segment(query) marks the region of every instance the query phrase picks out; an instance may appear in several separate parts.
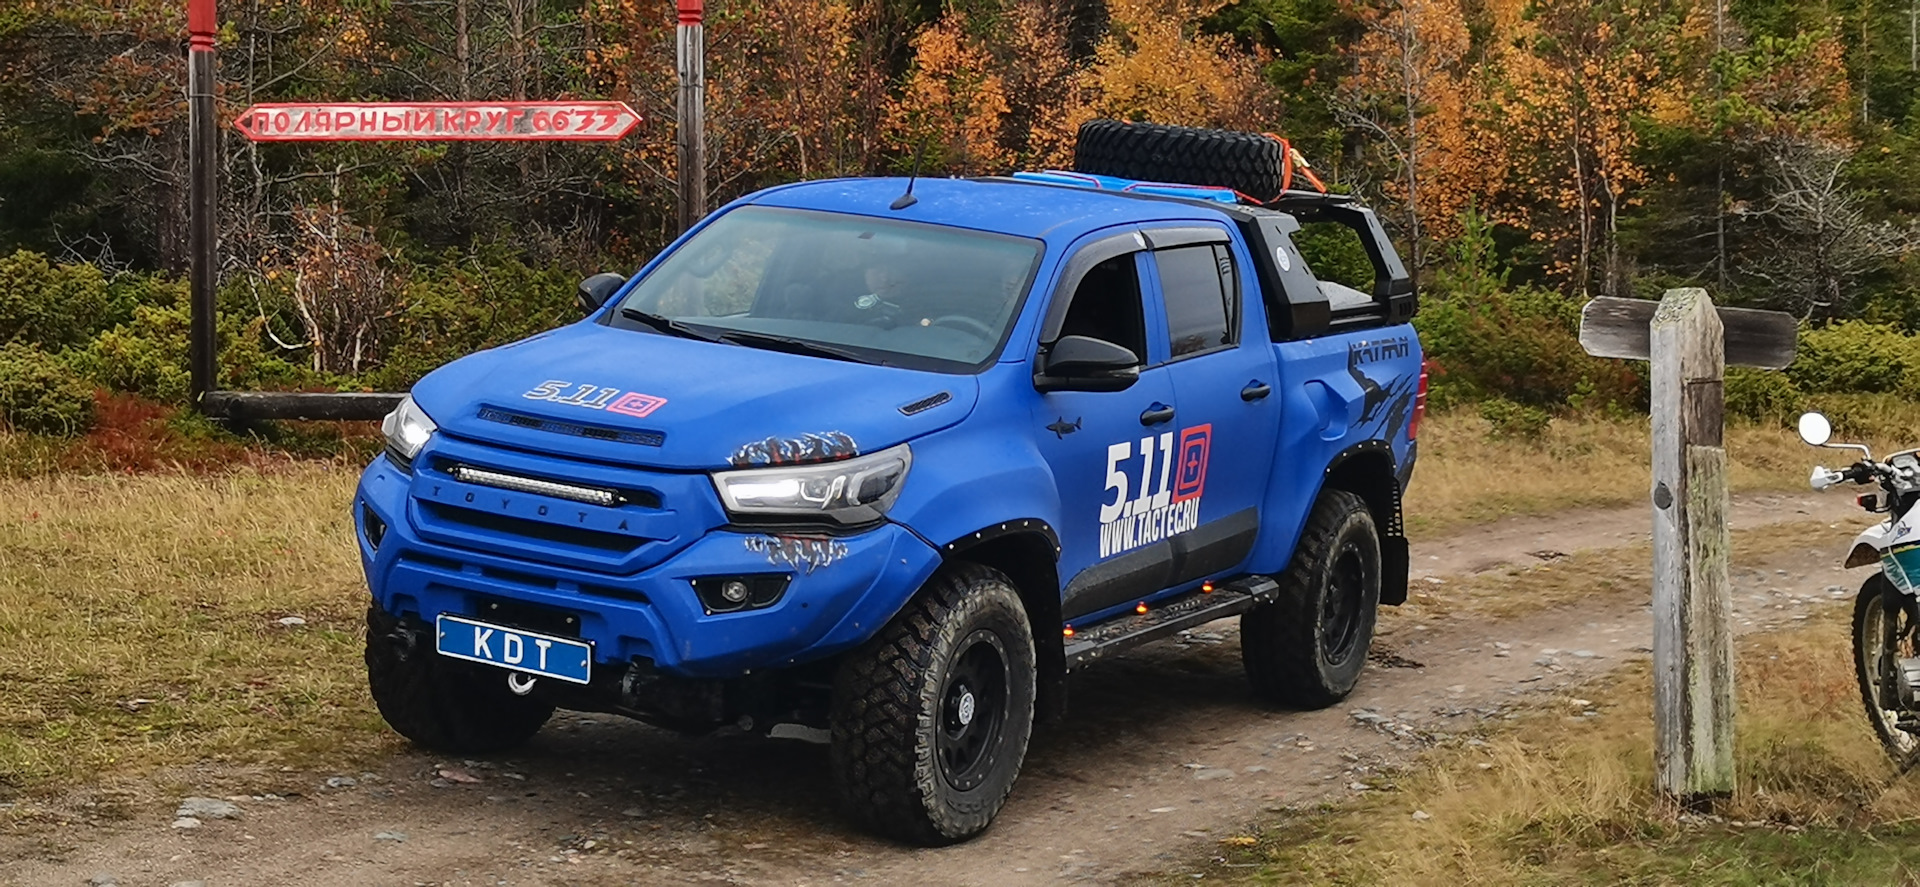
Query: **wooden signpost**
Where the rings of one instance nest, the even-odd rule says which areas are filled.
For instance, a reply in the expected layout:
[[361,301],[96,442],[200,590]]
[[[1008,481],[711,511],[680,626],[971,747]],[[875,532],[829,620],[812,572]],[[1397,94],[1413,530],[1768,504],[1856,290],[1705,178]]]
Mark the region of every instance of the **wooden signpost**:
[[[190,268],[190,392],[194,406],[207,414],[236,419],[378,420],[404,395],[219,391],[215,334],[215,282],[217,273],[216,206],[219,131],[214,107],[218,24],[216,0],[185,0],[188,14],[189,180],[188,204]],[[613,141],[624,137],[640,124],[640,117],[624,103],[605,101],[558,101],[552,102],[281,103],[254,105],[231,122],[235,130],[254,142],[426,141]],[[704,0],[675,0],[678,40],[679,114],[679,215],[683,231],[705,215],[704,40]]]
[[1598,357],[1651,360],[1654,670],[1655,767],[1657,788],[1684,806],[1699,807],[1731,794],[1734,784],[1733,746],[1735,705],[1730,611],[1727,458],[1723,443],[1723,373],[1727,362],[1776,370],[1792,361],[1798,326],[1789,314],[1738,309],[1716,309],[1703,289],[1670,289],[1661,301],[1596,298],[1583,311],[1580,338],[1583,348]]

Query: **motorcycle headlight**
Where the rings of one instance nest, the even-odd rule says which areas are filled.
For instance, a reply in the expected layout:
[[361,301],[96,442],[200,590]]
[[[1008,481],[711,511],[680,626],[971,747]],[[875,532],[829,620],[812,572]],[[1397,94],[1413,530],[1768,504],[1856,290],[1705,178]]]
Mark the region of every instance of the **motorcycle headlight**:
[[412,461],[428,441],[437,428],[436,424],[416,403],[410,394],[390,413],[383,419],[382,430],[386,438],[389,457],[403,468],[410,469]]
[[849,460],[806,466],[781,466],[721,472],[711,475],[728,512],[737,516],[758,517],[826,517],[843,524],[859,524],[879,519],[894,504],[911,464],[911,449],[905,444]]

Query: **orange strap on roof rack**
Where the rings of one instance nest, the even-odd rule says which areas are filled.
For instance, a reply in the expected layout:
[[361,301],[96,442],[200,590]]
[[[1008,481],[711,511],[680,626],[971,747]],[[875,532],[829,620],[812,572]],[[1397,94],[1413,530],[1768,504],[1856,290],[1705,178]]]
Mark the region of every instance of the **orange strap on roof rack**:
[[1284,157],[1282,169],[1282,192],[1271,199],[1277,199],[1292,189],[1292,180],[1297,166],[1299,171],[1313,187],[1323,194],[1329,193],[1327,187],[1313,172],[1305,157],[1292,147],[1288,139],[1271,132],[1264,132],[1264,136],[1279,143],[1282,147]]

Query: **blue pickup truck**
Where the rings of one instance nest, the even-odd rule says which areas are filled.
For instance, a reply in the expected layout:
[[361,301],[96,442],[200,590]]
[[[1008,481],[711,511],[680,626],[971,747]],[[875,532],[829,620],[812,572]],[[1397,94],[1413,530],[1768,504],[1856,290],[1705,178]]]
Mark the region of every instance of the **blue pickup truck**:
[[[826,737],[847,814],[879,833],[926,845],[964,840],[987,828],[1013,787],[1035,722],[1064,714],[1066,674],[1119,651],[1225,616],[1241,616],[1244,662],[1255,694],[1280,707],[1326,707],[1351,691],[1366,659],[1378,605],[1404,601],[1409,567],[1399,505],[1413,465],[1426,390],[1412,283],[1372,213],[1341,196],[1289,189],[1257,204],[1221,186],[1148,183],[1085,170],[971,179],[875,178],[808,182],[760,191],[716,211],[630,278],[601,274],[582,283],[583,321],[454,362],[423,379],[383,425],[389,447],[365,471],[352,507],[371,597],[366,657],[373,700],[391,727],[424,748],[471,753],[504,750],[530,739],[557,708],[615,713],[686,732],[795,726]],[[1298,242],[1312,225],[1345,231],[1374,278],[1351,286],[1317,278]]]

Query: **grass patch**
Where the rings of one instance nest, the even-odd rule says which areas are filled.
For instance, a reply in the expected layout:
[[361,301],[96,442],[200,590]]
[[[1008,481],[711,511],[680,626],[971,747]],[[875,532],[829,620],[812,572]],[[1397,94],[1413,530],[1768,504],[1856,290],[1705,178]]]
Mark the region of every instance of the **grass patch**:
[[[1650,427],[1645,419],[1617,420],[1594,418],[1558,419],[1537,439],[1492,436],[1487,421],[1471,410],[1460,410],[1432,416],[1421,425],[1419,458],[1404,502],[1408,523],[1416,536],[1431,536],[1458,527],[1510,515],[1560,512],[1575,508],[1645,503],[1651,484]],[[1816,462],[1841,463],[1844,454],[1817,451],[1800,442],[1794,432],[1782,427],[1736,424],[1727,429],[1726,442],[1732,469],[1730,481],[1735,491],[1805,489],[1808,472]]]
[[[360,661],[365,596],[347,514],[356,473],[345,463],[318,463],[272,471],[236,471],[225,475],[57,476],[0,481],[0,796],[43,790],[81,780],[198,761],[285,764],[397,745],[383,728],[364,690]],[[284,628],[276,620],[297,614],[307,623]]]
[[1208,879],[1253,884],[1794,884],[1920,884],[1920,823],[1915,823],[1916,781],[1894,773],[1863,720],[1850,668],[1847,628],[1834,610],[1815,627],[1746,638],[1741,644],[1737,664],[1742,702],[1738,726],[1738,786],[1720,821],[1682,818],[1652,792],[1651,678],[1645,663],[1631,666],[1579,695],[1495,730],[1482,739],[1435,751],[1421,768],[1398,777],[1395,788],[1349,804],[1299,811],[1259,832],[1224,841],[1226,863],[1207,872]]
[[[1297,810],[1259,830],[1222,841],[1223,855],[1204,873],[1208,879],[1250,884],[1792,884],[1920,884],[1920,777],[1897,774],[1864,720],[1852,670],[1847,608],[1818,609],[1807,627],[1748,636],[1738,642],[1737,787],[1717,819],[1684,818],[1653,791],[1651,680],[1648,662],[1632,662],[1596,684],[1433,752],[1384,790],[1344,804]],[[1553,565],[1485,574],[1428,591],[1411,603],[1431,616],[1508,617],[1606,594],[1648,595],[1646,546],[1585,554]],[[1837,532],[1822,524],[1786,524],[1735,533],[1735,564],[1748,565],[1813,545]],[[1175,873],[1159,880],[1191,884],[1191,874]]]

